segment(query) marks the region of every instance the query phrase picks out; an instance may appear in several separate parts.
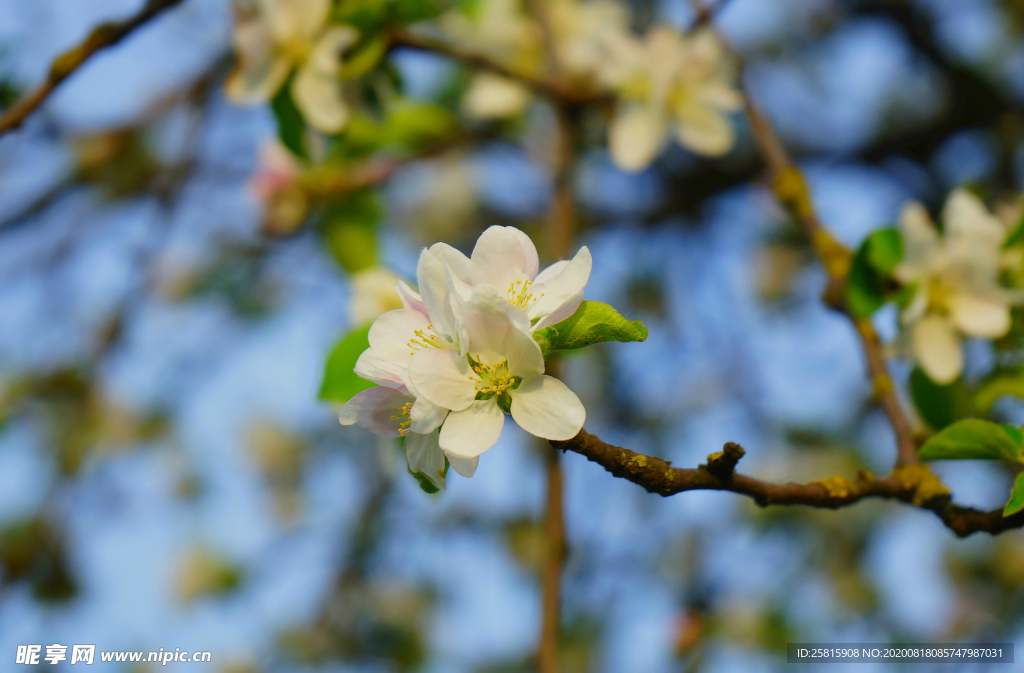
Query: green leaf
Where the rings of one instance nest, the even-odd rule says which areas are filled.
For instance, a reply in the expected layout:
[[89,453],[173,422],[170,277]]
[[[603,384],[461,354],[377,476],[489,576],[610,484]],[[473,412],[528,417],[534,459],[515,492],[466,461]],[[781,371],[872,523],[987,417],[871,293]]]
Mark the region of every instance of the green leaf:
[[355,374],[354,367],[360,355],[369,347],[368,336],[370,324],[353,330],[344,336],[333,348],[326,363],[325,372],[319,395],[320,400],[342,403],[346,402],[358,393],[375,385]]
[[455,120],[452,114],[443,107],[432,102],[401,99],[396,101],[389,107],[382,134],[384,142],[405,147],[415,147],[426,142],[435,141],[450,135],[455,125]]
[[306,140],[306,124],[290,93],[291,78],[280,89],[271,101],[271,107],[278,125],[278,135],[283,145],[296,155],[300,157],[307,157]]
[[1023,215],[1019,221],[1018,221],[1005,241],[1002,248],[1006,249],[1017,245],[1024,244],[1024,217]]
[[1004,371],[983,379],[976,387],[973,396],[973,404],[980,413],[986,415],[990,412],[995,403],[1001,398],[1008,395],[1024,400],[1024,371]]
[[911,374],[909,384],[912,399],[920,415],[933,430],[941,430],[959,420],[975,415],[975,410],[962,377],[947,385],[941,385],[934,382],[919,368],[915,368]]
[[1017,475],[1010,495],[1003,512],[1004,517],[1014,514],[1024,509],[1024,471]]
[[901,236],[896,229],[887,228],[875,231],[866,238],[857,251],[845,281],[845,295],[847,307],[855,316],[863,318],[869,317],[876,311],[894,294],[896,287],[891,274],[902,258],[903,253]]
[[371,191],[361,191],[353,194],[329,207],[324,214],[323,232],[326,244],[335,259],[346,272],[354,273],[370,267],[376,264],[376,226],[383,213],[376,195]]
[[1022,435],[1017,428],[1003,426],[992,422],[979,419],[965,419],[951,425],[929,439],[919,451],[920,460],[1000,459],[1016,462],[1020,460]]
[[604,303],[593,301],[583,301],[575,313],[569,318],[553,326],[540,330],[533,336],[544,351],[544,340],[548,342],[548,353],[560,350],[573,350],[604,342],[613,341],[622,342],[645,341],[648,336],[648,329],[639,321],[630,321],[623,317],[612,307]]

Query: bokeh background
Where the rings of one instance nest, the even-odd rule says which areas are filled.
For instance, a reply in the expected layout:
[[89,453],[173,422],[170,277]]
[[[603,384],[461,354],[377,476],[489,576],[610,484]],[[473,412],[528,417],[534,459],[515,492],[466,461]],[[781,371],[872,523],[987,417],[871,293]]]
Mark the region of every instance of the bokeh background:
[[[211,671],[407,671],[505,673],[530,670],[539,628],[544,470],[537,444],[511,424],[470,481],[450,474],[447,492],[428,496],[408,474],[398,445],[337,424],[333,407],[316,399],[326,355],[350,324],[351,285],[326,222],[312,222],[284,236],[265,234],[263,209],[248,187],[261,147],[277,133],[268,108],[239,108],[225,101],[221,85],[230,65],[231,8],[227,0],[189,0],[88,64],[19,132],[0,138],[0,667],[12,671],[16,644],[93,643],[100,649],[212,650]],[[709,161],[674,147],[640,175],[615,170],[597,133],[583,152],[574,179],[582,216],[576,243],[592,248],[595,269],[586,293],[651,328],[644,344],[605,344],[565,360],[564,377],[588,408],[588,429],[611,442],[692,467],[730,440],[746,447],[743,471],[769,479],[806,480],[890,467],[895,443],[883,417],[871,407],[860,347],[848,322],[819,301],[824,278],[803,238],[763,187],[764,169],[741,117],[739,144],[727,157]],[[1024,640],[1024,540],[1019,532],[957,540],[930,512],[871,501],[838,512],[793,508],[760,509],[737,495],[697,492],[659,499],[570,453],[564,458],[569,555],[564,578],[564,670],[618,673],[811,670],[784,664],[786,641]],[[869,231],[892,223],[903,201],[914,197],[937,209],[950,188],[967,183],[994,199],[1012,199],[1024,178],[1024,4],[1016,0],[731,0],[716,22],[749,62],[746,83],[809,175],[822,218],[842,242],[855,247]],[[552,112],[537,102],[520,123],[494,128],[487,139],[406,166],[378,190],[374,220],[379,261],[411,280],[420,247],[442,239],[467,251],[486,225],[515,224],[543,243],[552,178],[544,158]],[[98,23],[136,11],[138,0],[0,0],[0,107],[41,79],[53,58]],[[1011,478],[996,466],[964,462],[938,468],[961,504],[1000,508]],[[437,57],[398,51],[391,59],[412,99],[441,99],[458,69]],[[635,1],[636,21],[688,25],[694,13],[686,0]],[[968,350],[968,374],[990,355],[976,343]],[[895,315],[883,311],[877,326],[893,337]],[[1005,402],[1004,416],[1024,421],[1014,402]]]

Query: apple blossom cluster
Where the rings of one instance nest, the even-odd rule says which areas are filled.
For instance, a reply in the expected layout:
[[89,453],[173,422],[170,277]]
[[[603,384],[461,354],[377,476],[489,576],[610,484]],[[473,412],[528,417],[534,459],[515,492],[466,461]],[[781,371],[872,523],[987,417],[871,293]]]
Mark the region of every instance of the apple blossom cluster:
[[1003,273],[1015,258],[1014,253],[1006,249],[1006,242],[1012,232],[1007,223],[991,213],[978,198],[966,190],[958,189],[949,196],[942,213],[943,232],[939,232],[922,204],[913,201],[904,206],[899,222],[903,248],[902,260],[894,271],[895,278],[912,291],[901,312],[901,322],[908,334],[911,353],[924,372],[936,383],[949,384],[961,375],[964,363],[962,339],[968,337],[995,339],[1006,335],[1011,326],[1011,307],[1024,299],[1020,291],[1004,286]]
[[569,440],[581,430],[587,413],[577,396],[561,381],[545,374],[545,356],[533,334],[573,316],[580,307],[593,264],[589,250],[583,246],[572,260],[558,262],[541,271],[536,247],[525,233],[513,227],[492,226],[481,235],[469,257],[441,242],[422,251],[417,268],[418,292],[402,280],[394,287],[403,307],[380,314],[368,331],[369,346],[356,361],[355,373],[378,385],[356,394],[339,411],[342,425],[357,424],[385,437],[405,437],[409,469],[426,477],[438,488],[444,488],[445,457],[457,473],[470,478],[475,472],[479,456],[497,443],[507,413],[521,428],[538,437],[551,440]]
[[[618,167],[635,172],[648,166],[672,138],[688,150],[711,157],[727,153],[736,141],[730,114],[741,108],[743,99],[736,88],[737,66],[715,31],[705,28],[686,33],[659,23],[640,36],[631,30],[628,6],[615,0],[550,0],[544,4],[544,25],[525,11],[523,0],[482,0],[449,10],[432,21],[419,22],[410,29],[415,33],[439,36],[466,53],[486,57],[509,73],[559,82],[584,93],[612,94],[618,102],[608,130],[609,153]],[[348,53],[364,42],[382,45],[386,29],[376,36],[349,24],[332,22],[332,0],[248,0],[241,4],[234,40],[238,64],[227,85],[227,96],[236,103],[266,104],[287,84],[293,102],[311,128],[329,136],[343,131],[351,117],[343,93],[343,80],[350,80],[367,65],[352,66]],[[515,117],[524,111],[533,97],[529,88],[515,78],[484,69],[472,74],[460,103],[467,116],[484,119]],[[366,50],[373,60],[386,54],[384,47]]]

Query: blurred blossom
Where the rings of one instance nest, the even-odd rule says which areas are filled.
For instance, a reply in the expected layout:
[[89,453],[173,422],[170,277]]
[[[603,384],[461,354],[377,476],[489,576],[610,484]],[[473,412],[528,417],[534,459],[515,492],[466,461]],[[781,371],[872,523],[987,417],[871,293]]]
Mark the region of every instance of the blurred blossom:
[[332,4],[330,0],[259,0],[256,6],[249,11],[242,11],[233,37],[239,63],[226,84],[227,96],[236,103],[261,104],[272,99],[294,70],[298,69],[290,87],[290,93],[309,125],[326,134],[338,133],[348,121],[348,110],[343,98],[339,55],[358,41],[358,32],[350,26],[331,26],[327,24]]
[[299,183],[301,169],[293,154],[275,138],[263,144],[260,149],[260,166],[249,180],[249,190],[265,209],[263,228],[265,232],[277,235],[285,235],[292,232],[302,224],[308,212],[307,196]]
[[904,206],[899,223],[904,243],[904,258],[894,273],[900,281],[913,287],[913,295],[901,314],[902,323],[910,333],[910,345],[914,357],[931,379],[940,384],[948,384],[957,378],[963,370],[962,335],[994,339],[1006,334],[1011,326],[1010,306],[1020,301],[1020,296],[1000,286],[999,278],[1004,256],[1002,247],[1008,231],[1003,223],[988,211],[982,202],[966,190],[956,190],[950,195],[943,212],[944,233],[940,236],[923,205],[914,201]]
[[303,463],[306,447],[300,438],[276,426],[265,423],[258,423],[249,430],[249,442],[250,454],[268,483],[278,515],[284,520],[290,520],[300,513],[302,506],[301,484]]
[[735,87],[736,67],[722,42],[712,31],[704,29],[692,35],[684,35],[666,26],[656,26],[642,39],[619,39],[612,44],[613,58],[602,72],[606,82],[618,92],[621,100],[609,130],[609,142],[612,158],[621,169],[633,171],[641,170],[656,159],[671,133],[682,146],[699,154],[715,156],[727,153],[735,142],[735,134],[729,114],[742,108],[742,97]]
[[402,308],[402,301],[395,288],[402,279],[387,267],[375,266],[353,273],[350,279],[352,291],[349,307],[350,325],[357,326],[368,324],[384,313]]

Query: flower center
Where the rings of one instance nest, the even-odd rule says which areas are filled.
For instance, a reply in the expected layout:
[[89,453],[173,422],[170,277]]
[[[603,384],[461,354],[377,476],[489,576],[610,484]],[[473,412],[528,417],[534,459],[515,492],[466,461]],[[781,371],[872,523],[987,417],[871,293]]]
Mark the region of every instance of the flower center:
[[392,409],[398,413],[389,417],[390,420],[406,419],[399,422],[399,428],[398,432],[403,436],[409,432],[409,427],[411,424],[411,420],[409,417],[413,404],[411,401],[400,407],[393,407]]
[[280,53],[281,53],[294,63],[303,63],[312,50],[312,44],[307,40],[303,38],[293,38],[288,40],[278,43],[277,47]]
[[940,277],[934,277],[929,281],[927,289],[928,306],[931,311],[944,314],[949,312],[949,300],[952,294],[952,287]]
[[[437,334],[433,330],[433,323],[428,323],[426,330],[420,329],[414,330],[414,337],[406,343],[412,351],[409,355],[413,355],[416,351],[431,347],[443,349],[454,349],[455,347],[448,339]],[[429,335],[426,331],[429,330]]]
[[503,360],[499,363],[490,366],[470,360],[472,369],[476,375],[468,377],[476,382],[477,393],[488,396],[495,395],[501,395],[510,389],[515,387],[517,383],[516,378],[508,373],[507,360]]
[[518,280],[511,283],[507,291],[507,297],[509,302],[521,309],[527,310],[541,298],[545,293],[541,293],[535,296],[529,289],[534,283],[529,280]]

